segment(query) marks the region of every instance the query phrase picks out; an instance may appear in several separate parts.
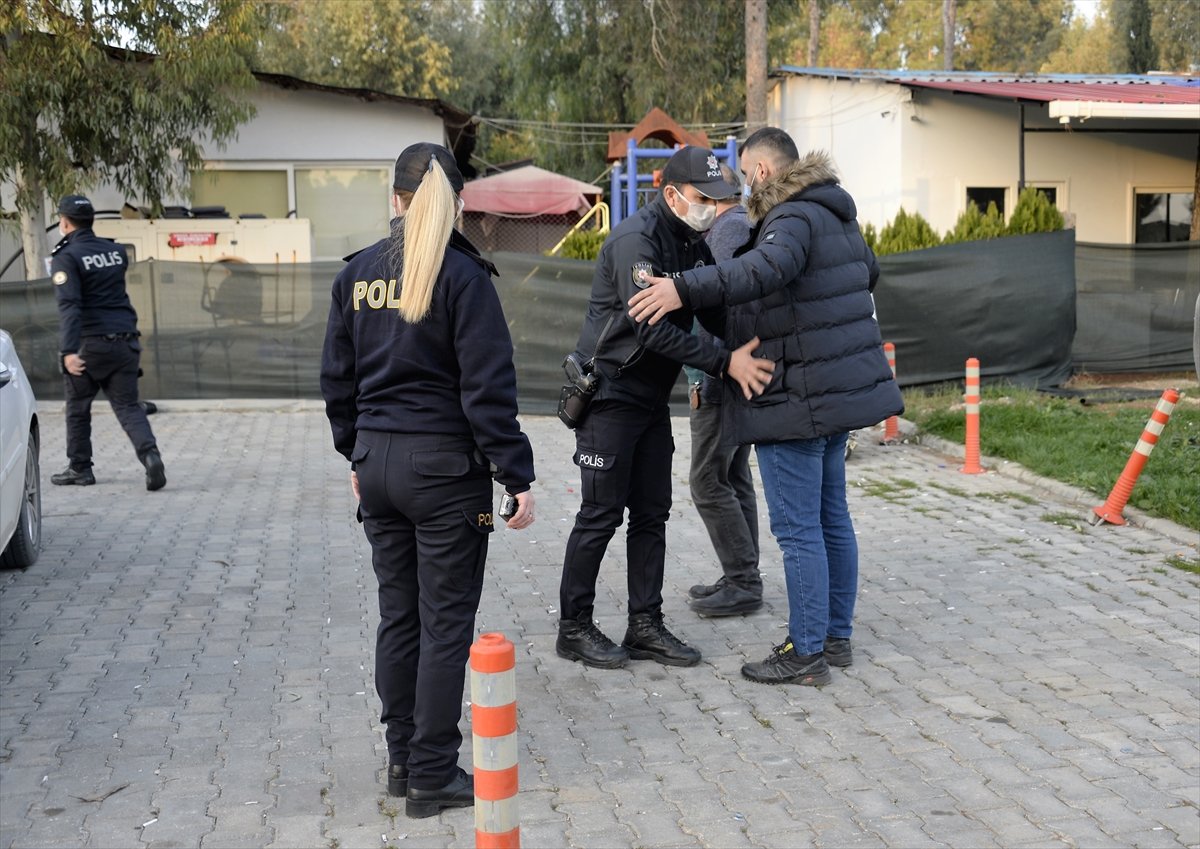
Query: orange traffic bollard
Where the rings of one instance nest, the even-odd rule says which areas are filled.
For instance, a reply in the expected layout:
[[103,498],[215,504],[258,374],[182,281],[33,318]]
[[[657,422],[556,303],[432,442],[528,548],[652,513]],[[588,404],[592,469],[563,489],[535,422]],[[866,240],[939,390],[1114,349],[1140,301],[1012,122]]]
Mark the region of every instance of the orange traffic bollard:
[[1128,461],[1104,504],[1093,508],[1093,526],[1102,522],[1120,525],[1127,523],[1121,514],[1131,495],[1137,480],[1147,461],[1179,398],[1179,391],[1167,388],[1163,393]]
[[476,839],[475,844],[478,849],[519,849],[520,843],[518,807],[518,756],[515,681],[515,651],[512,643],[499,633],[482,634],[472,646],[470,653]]
[[959,471],[969,474],[977,474],[985,472],[980,463],[980,443],[979,438],[980,416],[980,366],[978,358],[969,358],[966,363],[964,403],[966,414],[965,447],[965,462]]
[[[880,443],[886,445],[899,441],[899,437],[898,416],[893,415],[886,419],[884,433]],[[894,379],[896,378],[895,344],[888,342],[883,345],[886,357]]]

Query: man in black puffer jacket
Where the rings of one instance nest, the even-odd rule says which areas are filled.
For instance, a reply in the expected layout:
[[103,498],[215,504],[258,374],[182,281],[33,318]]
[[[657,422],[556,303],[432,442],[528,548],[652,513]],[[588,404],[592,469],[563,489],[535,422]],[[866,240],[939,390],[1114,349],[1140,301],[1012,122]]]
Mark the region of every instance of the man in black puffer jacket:
[[850,640],[857,589],[858,551],[846,501],[844,450],[849,431],[873,425],[904,410],[901,396],[886,360],[870,294],[879,275],[878,263],[859,231],[853,199],[840,185],[828,154],[816,151],[801,158],[790,136],[770,126],[751,134],[739,152],[749,216],[754,225],[750,244],[725,264],[688,271],[672,280],[660,279],[630,300],[632,318],[653,323],[679,307],[693,310],[728,304],[726,341],[733,348],[756,336],[763,341],[756,354],[774,361],[775,371],[764,393],[753,398],[725,382],[722,430],[727,441],[755,445],[773,532],[782,550],[789,601],[789,637],[762,662],[745,664],[742,675],[758,682],[822,685],[832,680],[828,665],[847,666],[852,662]]

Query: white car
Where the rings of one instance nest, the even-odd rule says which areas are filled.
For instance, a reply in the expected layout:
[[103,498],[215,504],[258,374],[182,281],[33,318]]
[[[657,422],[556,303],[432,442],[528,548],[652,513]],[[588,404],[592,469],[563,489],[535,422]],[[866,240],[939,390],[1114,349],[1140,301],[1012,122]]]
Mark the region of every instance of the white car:
[[0,549],[0,568],[25,568],[37,561],[41,540],[41,499],[39,453],[39,427],[35,399],[27,377],[14,348],[12,338],[6,331],[0,330]]

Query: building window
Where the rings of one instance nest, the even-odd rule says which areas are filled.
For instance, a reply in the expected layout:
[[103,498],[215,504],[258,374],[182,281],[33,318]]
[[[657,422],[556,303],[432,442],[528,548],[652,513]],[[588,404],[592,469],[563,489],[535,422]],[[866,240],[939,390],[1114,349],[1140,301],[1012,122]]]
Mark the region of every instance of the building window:
[[1005,205],[1006,187],[967,187],[966,192],[966,205],[974,202],[981,212],[986,212],[990,203],[994,202],[1001,217],[1005,216],[1006,209]]
[[1053,186],[1035,186],[1038,192],[1045,196],[1050,203],[1052,205],[1057,207],[1057,187]]
[[1194,201],[1193,192],[1135,192],[1135,243],[1155,243],[1188,241]]
[[232,218],[256,214],[271,218],[286,218],[288,213],[288,175],[286,170],[235,170],[207,169],[193,174],[191,185],[192,203],[193,207],[223,206]]
[[389,232],[390,169],[383,167],[357,168],[297,168],[295,170],[297,215],[311,221],[314,238],[314,259],[340,258],[377,241]]

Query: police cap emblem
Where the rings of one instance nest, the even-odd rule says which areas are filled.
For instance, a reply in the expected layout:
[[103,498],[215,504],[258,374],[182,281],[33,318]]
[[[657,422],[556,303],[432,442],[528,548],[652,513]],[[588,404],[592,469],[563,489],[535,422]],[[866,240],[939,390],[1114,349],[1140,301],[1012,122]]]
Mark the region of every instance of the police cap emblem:
[[646,278],[653,276],[652,266],[650,262],[644,261],[640,261],[633,264],[632,269],[632,280],[635,286],[640,289],[646,289],[650,284]]
[[59,270],[53,274],[52,280],[55,285],[60,285],[64,284],[67,280],[67,274],[63,271]]

